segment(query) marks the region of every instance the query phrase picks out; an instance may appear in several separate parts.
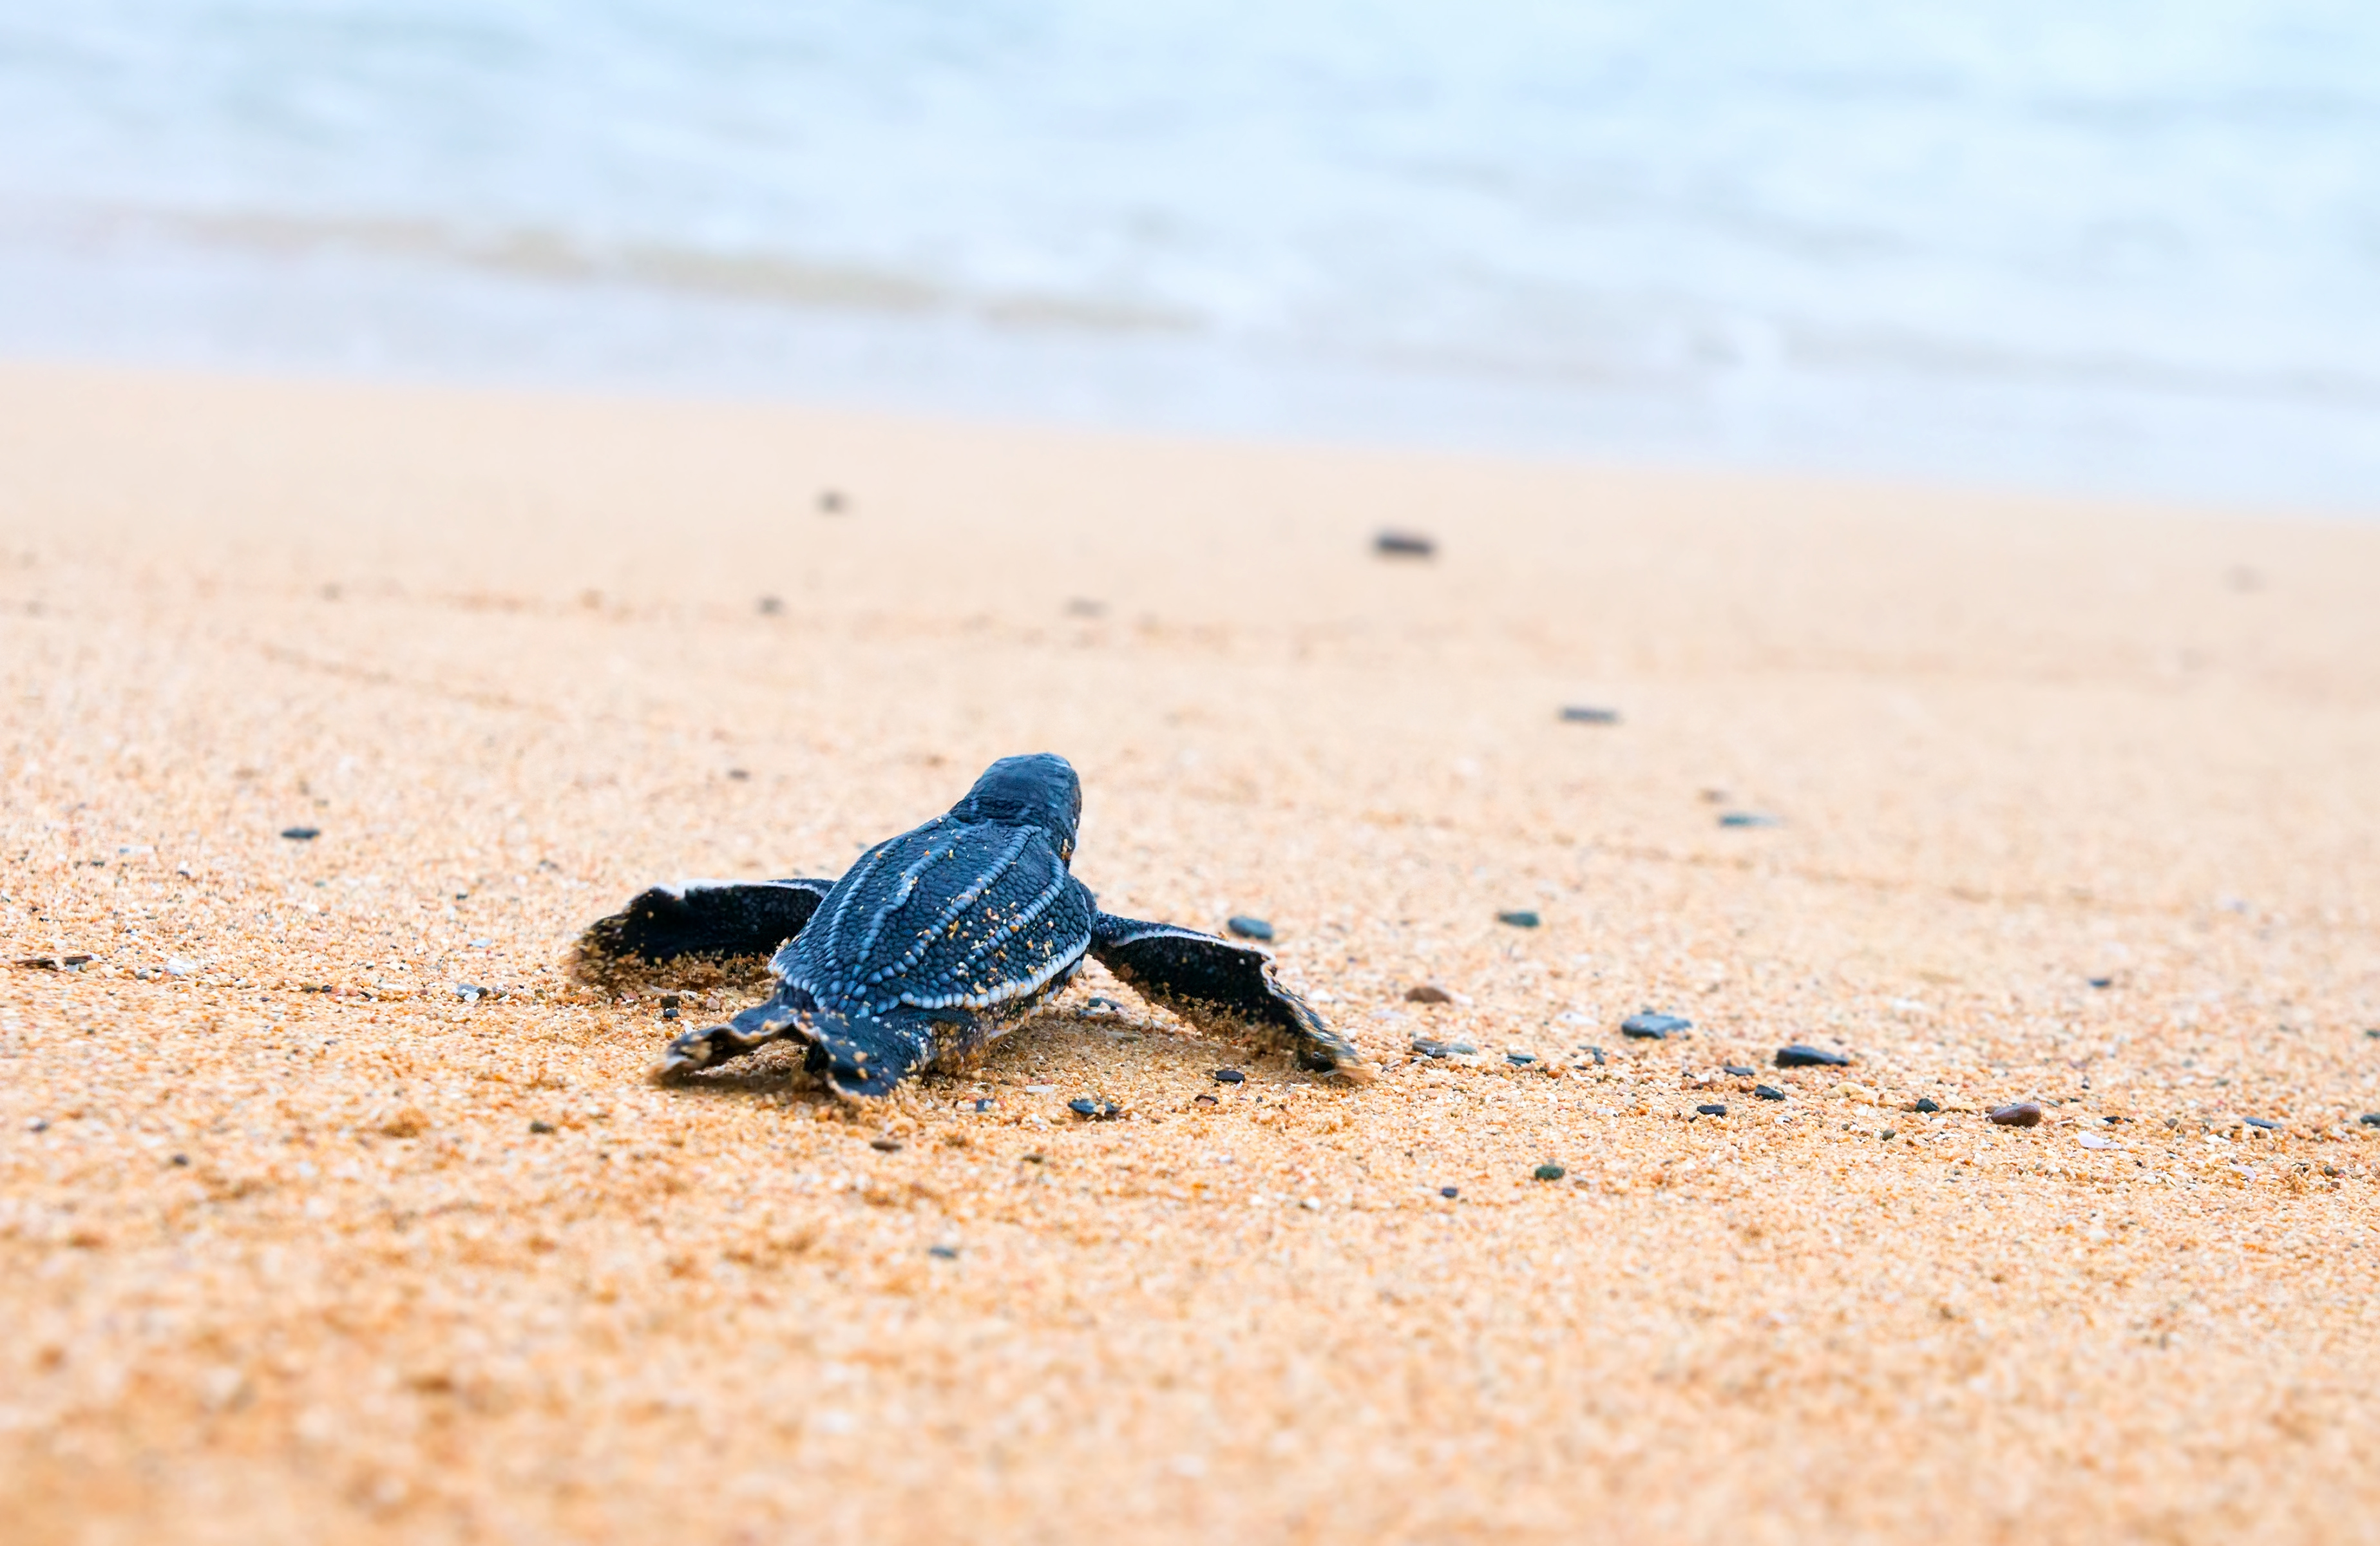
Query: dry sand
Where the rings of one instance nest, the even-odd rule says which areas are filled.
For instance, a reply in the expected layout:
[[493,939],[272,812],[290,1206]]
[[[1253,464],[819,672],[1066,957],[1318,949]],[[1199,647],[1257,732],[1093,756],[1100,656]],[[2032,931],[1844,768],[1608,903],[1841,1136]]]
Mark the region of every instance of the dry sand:
[[[2380,1535],[2374,1205],[2380,1032],[2380,529],[1765,480],[1150,442],[790,411],[22,369],[0,371],[0,670],[6,697],[0,942],[7,958],[88,952],[80,970],[0,970],[0,1514],[7,1540],[2371,1540]],[[982,1065],[855,1116],[775,1054],[669,1090],[643,1077],[672,1024],[567,980],[574,931],[656,878],[836,873],[861,846],[943,809],[995,754],[1066,753],[1088,787],[1079,871],[1111,907],[1212,928],[1235,911],[1272,919],[1283,970],[1378,1060],[1369,1089],[1321,1085],[1245,1048],[1193,1037],[1095,970]],[[1617,1022],[1648,1005],[1694,1022],[1674,1041],[1625,1041]],[[1380,527],[1435,532],[1435,562],[1376,559]],[[1851,1070],[1775,1071],[1786,1041],[1847,1050]],[[2039,1098],[2043,1126],[1990,1128],[1982,1108]],[[1616,707],[1619,725],[1559,723],[1563,703]],[[1070,1115],[1079,1094],[1129,1108],[1111,1124]]]

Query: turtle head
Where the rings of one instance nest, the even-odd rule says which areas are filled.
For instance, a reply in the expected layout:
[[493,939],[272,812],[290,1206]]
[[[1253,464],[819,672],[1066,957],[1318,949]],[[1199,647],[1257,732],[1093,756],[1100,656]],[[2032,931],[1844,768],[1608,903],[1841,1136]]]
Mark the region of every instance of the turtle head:
[[1047,832],[1062,859],[1070,862],[1081,814],[1080,783],[1069,761],[1055,754],[1038,753],[1002,758],[990,765],[950,813],[958,819],[1038,826]]

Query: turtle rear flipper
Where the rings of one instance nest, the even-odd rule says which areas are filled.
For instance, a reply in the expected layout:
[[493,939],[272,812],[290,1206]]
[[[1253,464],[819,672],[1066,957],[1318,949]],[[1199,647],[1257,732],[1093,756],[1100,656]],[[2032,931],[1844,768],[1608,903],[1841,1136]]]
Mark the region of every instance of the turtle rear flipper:
[[788,1036],[803,1036],[808,1000],[805,994],[798,1003],[781,992],[762,1003],[738,1014],[722,1025],[686,1031],[673,1039],[651,1071],[658,1080],[714,1066]]
[[598,981],[691,960],[762,962],[784,942],[799,934],[833,883],[811,878],[757,883],[695,881],[647,889],[620,910],[588,926],[578,940],[574,966],[580,978]]
[[712,1067],[782,1039],[793,1038],[806,1043],[806,1069],[823,1076],[832,1092],[849,1100],[886,1096],[903,1078],[932,1061],[939,1050],[933,1030],[938,1016],[904,1007],[882,1017],[841,1014],[820,1007],[800,989],[787,989],[720,1025],[685,1032],[673,1040],[652,1072],[660,1080]]
[[1111,971],[1148,999],[1203,1029],[1230,1033],[1253,1031],[1288,1049],[1301,1066],[1362,1083],[1373,1077],[1352,1041],[1327,1025],[1308,1004],[1275,979],[1271,958],[1251,946],[1174,926],[1099,914],[1094,920],[1091,953]]

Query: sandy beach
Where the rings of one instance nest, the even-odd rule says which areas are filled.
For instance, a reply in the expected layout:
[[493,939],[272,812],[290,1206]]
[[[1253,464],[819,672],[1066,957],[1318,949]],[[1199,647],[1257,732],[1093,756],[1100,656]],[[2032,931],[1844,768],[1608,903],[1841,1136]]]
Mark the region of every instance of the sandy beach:
[[[1153,439],[742,406],[18,367],[0,370],[0,1512],[9,1541],[2144,1540],[2380,1540],[2379,1234],[2380,527],[1879,485]],[[837,874],[864,846],[944,810],[997,755],[1064,753],[1087,792],[1077,871],[1110,908],[1213,930],[1236,913],[1269,919],[1281,971],[1374,1062],[1360,1090],[1186,1029],[1095,968],[984,1061],[864,1110],[834,1103],[781,1052],[662,1088],[662,1004],[571,980],[577,931],[657,880]],[[1433,558],[1376,555],[1382,529],[1431,535]],[[1692,1022],[1665,1041],[1621,1033],[1646,1009]],[[1847,1055],[1847,1067],[1776,1068],[1793,1043]],[[731,984],[684,1004],[692,1021],[750,1001]],[[2029,1100],[2039,1126],[1996,1127],[1985,1112]]]

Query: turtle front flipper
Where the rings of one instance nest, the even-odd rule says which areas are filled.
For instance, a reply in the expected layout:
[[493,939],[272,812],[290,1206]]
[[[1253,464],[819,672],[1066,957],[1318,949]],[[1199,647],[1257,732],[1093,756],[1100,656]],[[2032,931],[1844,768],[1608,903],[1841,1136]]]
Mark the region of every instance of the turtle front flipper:
[[1257,1033],[1288,1049],[1301,1066],[1364,1084],[1373,1076],[1352,1041],[1327,1025],[1308,1004],[1277,980],[1271,958],[1257,948],[1186,929],[1099,914],[1094,919],[1091,953],[1111,971],[1148,999],[1205,1030]]
[[647,889],[619,911],[589,926],[577,942],[574,966],[581,979],[599,982],[691,961],[762,963],[783,943],[799,934],[833,884],[817,878],[756,883],[694,881]]

